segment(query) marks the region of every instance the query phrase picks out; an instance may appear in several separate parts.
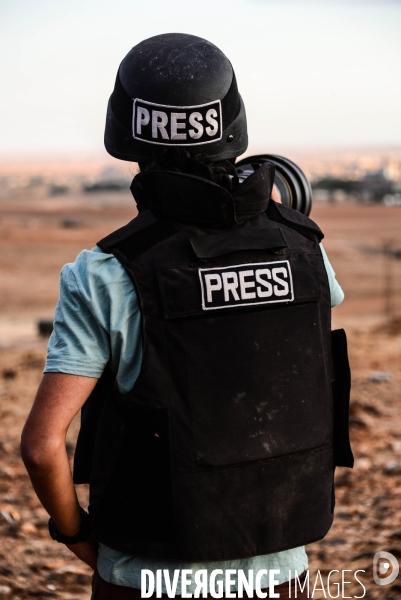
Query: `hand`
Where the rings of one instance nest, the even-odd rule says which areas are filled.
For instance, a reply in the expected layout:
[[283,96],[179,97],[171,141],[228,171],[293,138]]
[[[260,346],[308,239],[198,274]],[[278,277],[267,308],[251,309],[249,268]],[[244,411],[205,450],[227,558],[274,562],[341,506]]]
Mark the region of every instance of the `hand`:
[[95,571],[97,567],[98,549],[98,542],[91,536],[84,542],[79,542],[75,544],[70,545],[66,545],[68,549],[72,552],[81,560],[88,565]]
[[278,203],[282,203],[280,195],[277,188],[275,184],[274,184],[272,188],[271,196],[270,199]]

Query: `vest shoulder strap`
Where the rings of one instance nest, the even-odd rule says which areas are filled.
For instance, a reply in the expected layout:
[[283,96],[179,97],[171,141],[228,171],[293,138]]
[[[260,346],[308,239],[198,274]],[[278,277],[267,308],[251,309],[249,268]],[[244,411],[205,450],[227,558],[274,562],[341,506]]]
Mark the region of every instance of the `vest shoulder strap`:
[[93,454],[99,421],[106,402],[113,389],[115,379],[115,375],[112,371],[109,364],[107,364],[100,379],[97,383],[94,389],[82,407],[81,414],[81,425],[76,445],[74,457],[73,478],[75,484],[89,483],[91,476],[94,457]]
[[171,221],[163,220],[158,220],[151,211],[145,210],[127,224],[104,238],[100,241],[97,244],[103,252],[114,254],[118,259],[122,259],[126,258],[130,261],[141,255],[161,241],[177,232]]
[[270,200],[266,212],[269,219],[283,224],[295,230],[302,235],[310,239],[318,239],[319,243],[324,238],[324,234],[315,222],[300,212],[291,208]]

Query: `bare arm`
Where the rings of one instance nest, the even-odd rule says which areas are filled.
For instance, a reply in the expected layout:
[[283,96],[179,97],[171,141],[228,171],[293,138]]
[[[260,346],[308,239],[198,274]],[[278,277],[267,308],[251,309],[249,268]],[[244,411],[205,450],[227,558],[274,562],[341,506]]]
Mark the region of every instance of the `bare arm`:
[[[67,536],[74,536],[80,529],[80,510],[66,451],[65,439],[69,425],[92,391],[98,380],[94,378],[58,373],[45,373],[42,379],[32,408],[22,433],[21,450],[22,457],[37,495],[44,507],[53,519],[59,532]],[[95,569],[97,553],[94,544],[91,540],[68,546],[79,558]]]

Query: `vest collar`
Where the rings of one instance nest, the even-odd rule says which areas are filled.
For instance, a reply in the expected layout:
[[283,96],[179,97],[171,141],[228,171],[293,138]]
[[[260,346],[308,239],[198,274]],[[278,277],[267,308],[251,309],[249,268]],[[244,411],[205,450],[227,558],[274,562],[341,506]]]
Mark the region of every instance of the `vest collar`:
[[169,171],[142,171],[134,179],[130,188],[140,210],[147,208],[156,212],[160,212],[169,217],[180,221],[213,227],[221,227],[228,226],[245,221],[266,211],[269,200],[274,179],[274,165],[270,163],[265,163],[240,184],[232,193],[215,183],[200,177]]

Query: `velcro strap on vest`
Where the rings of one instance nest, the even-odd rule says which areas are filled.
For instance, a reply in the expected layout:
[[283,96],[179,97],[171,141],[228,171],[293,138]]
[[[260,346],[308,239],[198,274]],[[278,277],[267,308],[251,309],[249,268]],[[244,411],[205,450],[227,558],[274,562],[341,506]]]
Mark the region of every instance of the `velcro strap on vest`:
[[203,259],[211,258],[242,250],[259,250],[288,247],[280,228],[273,228],[267,233],[266,229],[252,230],[236,230],[225,232],[221,234],[199,236],[190,240],[193,249],[198,258]]

